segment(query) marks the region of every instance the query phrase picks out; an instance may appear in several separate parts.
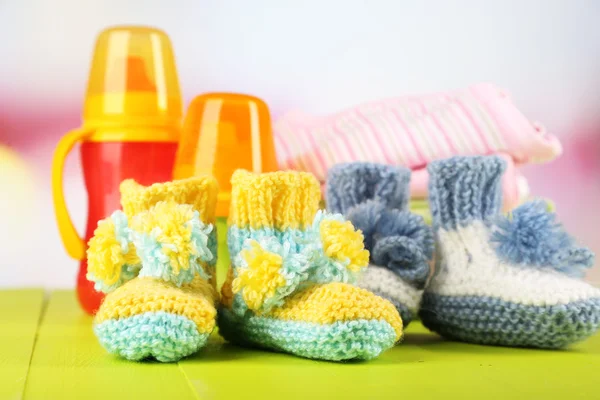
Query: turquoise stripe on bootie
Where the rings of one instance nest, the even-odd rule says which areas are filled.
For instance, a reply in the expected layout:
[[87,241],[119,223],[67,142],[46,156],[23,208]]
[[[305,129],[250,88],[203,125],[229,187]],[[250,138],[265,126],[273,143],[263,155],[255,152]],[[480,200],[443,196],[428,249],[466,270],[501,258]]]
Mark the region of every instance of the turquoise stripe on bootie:
[[94,326],[94,331],[103,347],[109,352],[133,361],[137,361],[152,357],[161,362],[174,362],[182,358],[195,353],[205,345],[209,335],[208,333],[199,333],[195,323],[183,316],[164,312],[149,312],[122,319],[116,319],[107,320]]
[[248,345],[256,343],[260,346],[269,349],[275,349],[308,358],[336,361],[353,359],[362,360],[369,360],[377,357],[385,350],[393,346],[395,342],[395,331],[386,321],[366,320],[338,321],[331,324],[322,324],[281,320],[253,315],[241,322],[239,317],[226,308],[221,308],[218,315],[219,332],[230,342]]
[[506,216],[500,215],[501,195],[501,179],[505,166],[503,159],[491,157],[456,157],[429,164],[429,197],[439,254],[435,273],[425,292],[420,311],[421,320],[426,327],[448,338],[473,343],[519,347],[562,348],[593,335],[600,326],[600,290],[579,279],[583,270],[593,264],[593,254],[587,249],[579,247],[556,220],[555,215],[538,203],[527,203]]

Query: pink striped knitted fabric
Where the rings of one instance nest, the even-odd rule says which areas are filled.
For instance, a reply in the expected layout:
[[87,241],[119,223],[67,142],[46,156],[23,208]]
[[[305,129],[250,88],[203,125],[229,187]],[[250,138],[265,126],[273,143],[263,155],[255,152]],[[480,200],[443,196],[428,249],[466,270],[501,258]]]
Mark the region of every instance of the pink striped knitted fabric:
[[[297,112],[285,115],[274,124],[274,137],[281,169],[293,169],[311,172],[324,183],[328,169],[336,163],[355,161],[365,161],[404,165],[414,170],[421,170],[431,161],[457,155],[474,155],[503,154],[517,165],[551,161],[562,153],[562,147],[557,138],[546,133],[539,124],[532,124],[514,105],[505,92],[491,84],[478,84],[466,89],[450,92],[397,98],[363,104],[326,117],[313,117]],[[424,188],[413,190],[413,195],[425,195],[423,179],[418,179],[415,183]],[[513,190],[521,183],[513,182]],[[514,177],[521,179],[517,172]]]

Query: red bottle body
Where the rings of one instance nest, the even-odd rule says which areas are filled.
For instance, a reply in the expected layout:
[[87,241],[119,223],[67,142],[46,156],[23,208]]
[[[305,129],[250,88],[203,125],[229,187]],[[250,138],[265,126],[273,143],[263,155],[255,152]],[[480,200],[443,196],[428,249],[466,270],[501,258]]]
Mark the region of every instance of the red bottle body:
[[[92,236],[99,220],[109,217],[115,210],[121,209],[119,186],[123,180],[131,178],[143,185],[149,185],[154,183],[170,181],[178,143],[168,142],[83,142],[81,146],[81,154],[82,166],[88,197],[88,216],[85,237],[86,244]],[[87,313],[93,314],[98,310],[104,295],[94,289],[94,284],[86,279],[87,269],[87,258],[81,261],[77,282],[77,291],[80,304]]]

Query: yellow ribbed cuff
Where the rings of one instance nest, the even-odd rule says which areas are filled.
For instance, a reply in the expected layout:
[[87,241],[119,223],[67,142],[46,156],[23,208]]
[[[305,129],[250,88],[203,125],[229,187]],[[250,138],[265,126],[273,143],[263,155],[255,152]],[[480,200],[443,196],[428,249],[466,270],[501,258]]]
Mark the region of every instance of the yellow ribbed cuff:
[[212,176],[203,176],[163,183],[157,183],[150,186],[144,186],[131,179],[123,181],[120,186],[121,196],[121,204],[126,215],[130,218],[141,212],[146,211],[160,201],[172,201],[178,204],[191,204],[193,208],[199,212],[201,220],[206,223],[215,223],[215,213],[218,189],[217,182]]
[[237,170],[232,177],[232,194],[229,221],[229,225],[235,225],[240,228],[274,228],[279,230],[304,228],[311,225],[318,210],[321,196],[319,183],[312,174],[303,172],[285,171],[257,174],[242,170]]

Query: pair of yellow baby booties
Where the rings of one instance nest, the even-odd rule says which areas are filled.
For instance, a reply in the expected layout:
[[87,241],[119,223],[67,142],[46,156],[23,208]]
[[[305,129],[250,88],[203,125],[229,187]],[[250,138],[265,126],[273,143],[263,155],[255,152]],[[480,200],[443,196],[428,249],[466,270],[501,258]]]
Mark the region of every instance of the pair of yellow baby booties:
[[204,346],[218,322],[221,336],[235,344],[281,351],[309,358],[331,360],[372,359],[395,344],[402,336],[402,321],[396,309],[390,302],[354,285],[357,273],[368,265],[369,253],[364,249],[362,234],[341,216],[318,210],[321,197],[319,184],[312,174],[287,171],[259,174],[238,170],[233,174],[231,201],[227,238],[231,264],[219,297],[216,285],[215,269],[217,256],[216,220],[215,213],[218,189],[215,178],[207,176],[145,186],[128,179],[121,184],[121,209],[99,223],[88,249],[88,277],[98,290],[108,293],[94,319],[94,331],[103,347],[109,352],[131,360],[155,359],[165,362],[172,362],[197,352]]

